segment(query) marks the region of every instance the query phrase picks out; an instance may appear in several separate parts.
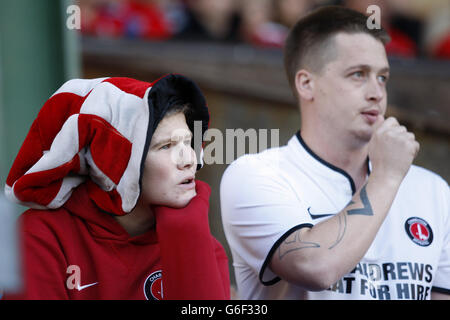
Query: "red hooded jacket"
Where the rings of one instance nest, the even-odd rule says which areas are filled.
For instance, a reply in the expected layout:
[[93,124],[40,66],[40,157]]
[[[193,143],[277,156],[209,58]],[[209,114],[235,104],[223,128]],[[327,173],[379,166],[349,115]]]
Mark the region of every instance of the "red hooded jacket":
[[208,214],[210,189],[207,184],[197,180],[196,185],[197,195],[183,210],[164,207],[155,207],[156,228],[132,238],[112,216],[100,210],[89,197],[85,183],[77,188],[64,206],[55,210],[28,210],[20,218],[23,252],[24,291],[13,295],[5,295],[5,299],[145,299],[153,300],[170,299],[230,299],[228,261],[224,250],[217,240],[209,233]]

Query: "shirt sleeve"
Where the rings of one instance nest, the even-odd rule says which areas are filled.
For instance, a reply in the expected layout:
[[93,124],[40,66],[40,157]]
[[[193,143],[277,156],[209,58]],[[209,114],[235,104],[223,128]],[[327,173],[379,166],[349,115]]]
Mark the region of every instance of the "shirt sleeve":
[[193,198],[187,206],[179,209],[161,206],[155,207],[156,229],[161,250],[161,259],[163,268],[164,290],[164,299],[171,300],[183,300],[188,299],[203,300],[208,299],[221,300],[230,298],[230,289],[228,263],[224,249],[210,233],[208,218],[210,189],[206,183],[196,180],[197,196]]
[[444,182],[445,185],[443,189],[444,190],[443,195],[444,193],[443,202],[444,208],[443,212],[446,213],[446,221],[444,221],[444,225],[446,226],[443,230],[445,231],[444,240],[437,271],[436,272],[435,281],[434,279],[433,284],[432,291],[443,293],[450,295],[450,190],[447,184]]
[[215,251],[218,268],[220,273],[224,290],[224,298],[228,301],[231,297],[230,277],[230,273],[228,265],[228,258],[226,253],[223,247],[219,241],[215,238],[213,236],[213,241],[215,245]]
[[220,188],[222,219],[226,236],[231,249],[244,260],[247,265],[256,273],[263,284],[269,285],[276,282],[280,279],[267,267],[274,252],[278,246],[288,235],[302,227],[312,227],[312,222],[303,203],[301,203],[289,184],[275,169],[253,163],[244,157],[235,162],[228,167],[222,179]]

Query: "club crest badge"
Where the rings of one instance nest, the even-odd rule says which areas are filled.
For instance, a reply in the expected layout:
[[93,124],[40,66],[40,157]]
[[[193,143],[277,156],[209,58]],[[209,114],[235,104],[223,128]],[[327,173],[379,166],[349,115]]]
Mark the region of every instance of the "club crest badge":
[[160,270],[152,273],[147,277],[144,283],[144,293],[147,300],[162,300],[163,298],[162,270]]
[[410,239],[416,244],[420,246],[428,246],[432,243],[433,239],[433,233],[430,225],[424,220],[420,218],[416,217],[412,217],[407,219],[405,223],[405,230]]

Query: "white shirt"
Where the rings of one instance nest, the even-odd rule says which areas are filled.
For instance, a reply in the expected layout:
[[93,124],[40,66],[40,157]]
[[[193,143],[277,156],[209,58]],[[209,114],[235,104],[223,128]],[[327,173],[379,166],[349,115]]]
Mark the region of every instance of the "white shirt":
[[311,151],[297,132],[284,147],[268,149],[262,153],[242,156],[228,167],[222,178],[220,190],[222,217],[225,234],[231,249],[239,298],[246,299],[430,299],[431,289],[450,294],[450,196],[448,184],[439,176],[423,168],[412,166],[403,181],[389,212],[368,251],[357,266],[328,290],[317,292],[310,292],[281,279],[268,266],[273,253],[281,242],[294,231],[304,227],[309,227],[341,211],[349,202],[355,192],[354,182],[346,172],[329,164]]

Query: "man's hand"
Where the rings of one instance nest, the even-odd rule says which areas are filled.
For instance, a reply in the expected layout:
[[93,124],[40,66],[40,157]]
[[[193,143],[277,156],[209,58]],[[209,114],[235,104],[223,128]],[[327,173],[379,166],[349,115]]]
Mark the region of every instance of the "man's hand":
[[396,182],[401,182],[408,171],[414,159],[418,153],[420,146],[413,133],[407,131],[405,127],[400,125],[395,118],[391,117],[380,124],[373,135],[369,145],[369,157],[372,163],[372,173],[381,174],[392,179]]

